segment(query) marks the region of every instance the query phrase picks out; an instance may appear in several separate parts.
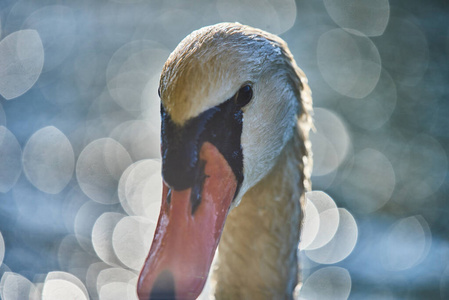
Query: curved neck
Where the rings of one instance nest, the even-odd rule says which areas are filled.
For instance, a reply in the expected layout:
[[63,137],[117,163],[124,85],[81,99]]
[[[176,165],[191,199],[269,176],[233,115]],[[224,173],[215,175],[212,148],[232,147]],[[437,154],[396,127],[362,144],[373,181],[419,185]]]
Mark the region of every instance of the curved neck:
[[228,216],[219,247],[218,258],[213,275],[216,283],[215,292],[215,299],[292,299],[294,289],[298,282],[298,270],[297,249],[300,236],[301,212],[301,204],[304,200],[303,150],[304,145],[300,143],[298,135],[294,135],[284,148],[277,163],[265,178],[245,194],[239,206],[232,210]]

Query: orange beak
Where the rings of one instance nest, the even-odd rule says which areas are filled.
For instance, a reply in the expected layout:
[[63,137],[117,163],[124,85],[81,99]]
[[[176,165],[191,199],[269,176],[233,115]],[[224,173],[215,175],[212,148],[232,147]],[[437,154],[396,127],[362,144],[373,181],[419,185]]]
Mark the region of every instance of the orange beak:
[[154,238],[149,254],[145,262],[138,281],[138,293],[139,299],[196,299],[201,292],[206,282],[211,264],[223,229],[226,217],[238,186],[237,180],[227,161],[214,145],[209,142],[203,142],[199,152],[199,161],[202,167],[202,175],[193,186],[182,190],[173,190],[164,182],[163,188],[162,205]]

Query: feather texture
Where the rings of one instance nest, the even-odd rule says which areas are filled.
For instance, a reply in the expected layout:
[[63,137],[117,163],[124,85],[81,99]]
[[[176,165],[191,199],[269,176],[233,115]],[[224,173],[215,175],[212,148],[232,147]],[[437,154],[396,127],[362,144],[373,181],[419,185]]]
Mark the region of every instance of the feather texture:
[[219,247],[219,258],[214,270],[217,299],[291,299],[299,278],[297,255],[305,191],[312,189],[310,181],[312,163],[311,146],[309,140],[309,132],[312,127],[312,99],[306,76],[296,64],[286,44],[281,38],[258,29],[236,23],[223,23],[199,29],[184,39],[171,55],[164,66],[160,82],[160,94],[165,109],[176,124],[181,125],[205,111],[222,103],[234,95],[243,85],[250,84],[254,92],[253,100],[243,108],[243,126],[241,140],[244,179],[239,193],[233,203],[233,208],[228,217]]

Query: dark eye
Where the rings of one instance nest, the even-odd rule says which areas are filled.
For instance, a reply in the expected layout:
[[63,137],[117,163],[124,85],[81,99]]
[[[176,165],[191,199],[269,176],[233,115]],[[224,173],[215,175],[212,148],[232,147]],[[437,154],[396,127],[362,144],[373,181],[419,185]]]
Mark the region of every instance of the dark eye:
[[252,98],[253,94],[253,91],[251,86],[250,85],[246,85],[242,87],[241,87],[239,91],[236,93],[235,98],[235,102],[238,106],[242,107],[248,104]]

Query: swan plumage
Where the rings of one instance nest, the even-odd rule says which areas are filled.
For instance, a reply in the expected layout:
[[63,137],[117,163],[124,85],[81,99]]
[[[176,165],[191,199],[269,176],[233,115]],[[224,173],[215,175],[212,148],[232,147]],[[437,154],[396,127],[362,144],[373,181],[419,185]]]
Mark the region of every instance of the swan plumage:
[[[162,119],[162,147],[164,190],[163,202],[153,245],[139,278],[138,291],[140,299],[160,299],[165,298],[194,299],[202,289],[217,245],[220,240],[218,261],[213,271],[216,284],[215,295],[217,299],[291,299],[299,277],[297,254],[305,191],[309,190],[312,161],[308,136],[311,125],[312,99],[306,76],[297,65],[285,42],[280,38],[261,30],[235,23],[221,23],[200,29],[187,36],[170,55],[162,71],[159,89]],[[243,88],[251,88],[251,100],[242,106],[236,101]],[[205,236],[215,240],[210,243]],[[205,241],[208,246],[198,246]],[[205,257],[203,262],[198,253]]]

